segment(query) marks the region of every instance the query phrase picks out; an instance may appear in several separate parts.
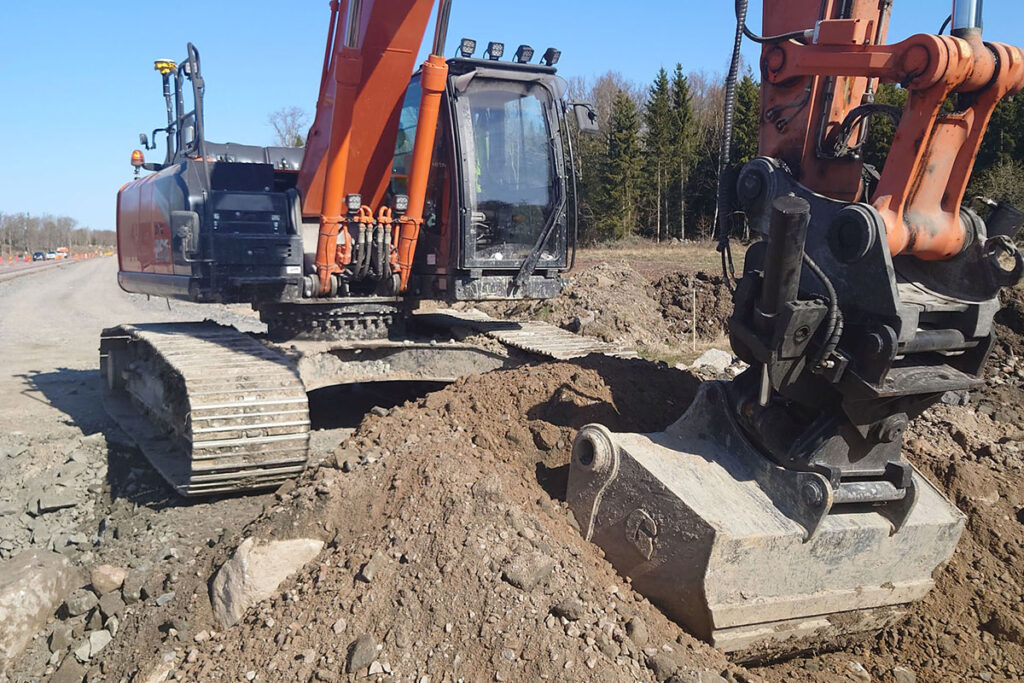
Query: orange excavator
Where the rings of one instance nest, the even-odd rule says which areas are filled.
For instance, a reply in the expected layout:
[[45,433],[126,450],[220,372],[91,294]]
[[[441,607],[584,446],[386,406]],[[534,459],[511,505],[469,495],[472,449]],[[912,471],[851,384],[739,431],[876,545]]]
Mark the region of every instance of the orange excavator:
[[[722,220],[737,203],[764,239],[748,249],[729,324],[732,349],[750,367],[730,382],[706,382],[685,414],[662,433],[617,435],[599,424],[583,427],[573,445],[567,500],[581,528],[634,587],[693,632],[722,649],[760,655],[836,643],[836,636],[875,630],[892,621],[932,588],[934,572],[952,557],[964,525],[964,515],[902,455],[904,434],[911,421],[947,393],[977,388],[993,342],[999,290],[1020,282],[1024,263],[1014,243],[1023,215],[1013,207],[985,199],[986,220],[963,201],[975,159],[996,104],[1024,88],[1024,53],[1017,47],[982,40],[981,0],[953,1],[950,35],[918,35],[886,45],[892,0],[764,0],[763,37],[746,26],[747,0],[736,0],[737,27],[733,62],[727,83],[723,167],[727,167],[740,45],[744,35],[762,45],[759,157],[744,165],[734,183],[722,182],[719,203]],[[861,153],[873,118],[883,116],[896,122],[895,135],[882,169],[867,167]],[[896,108],[873,101],[879,82],[897,83],[908,92],[906,107]],[[727,228],[719,230],[727,279],[733,277]]]
[[152,172],[123,186],[117,196],[118,280],[124,291],[200,302],[250,303],[269,328],[265,338],[215,324],[122,325],[102,333],[101,359],[106,409],[134,437],[147,457],[179,492],[190,495],[275,486],[305,467],[310,426],[306,392],[329,384],[382,380],[446,380],[500,366],[506,360],[482,349],[449,343],[450,329],[435,339],[413,320],[418,302],[552,297],[561,291],[576,247],[574,134],[596,130],[592,107],[565,102],[566,83],[555,73],[560,51],[550,47],[534,61],[534,48],[523,44],[507,59],[502,43],[491,42],[478,58],[475,40],[462,39],[455,58],[444,57],[451,0],[439,1],[431,54],[414,74],[416,55],[433,12],[434,0],[333,0],[315,118],[303,148],[259,147],[208,141],[204,126],[204,84],[198,50],[190,43],[184,61],[157,60],[167,112],[167,125],[139,138],[146,150],[155,149],[158,135],[167,139],[163,162],[146,163],[142,149],[132,153],[133,166]]

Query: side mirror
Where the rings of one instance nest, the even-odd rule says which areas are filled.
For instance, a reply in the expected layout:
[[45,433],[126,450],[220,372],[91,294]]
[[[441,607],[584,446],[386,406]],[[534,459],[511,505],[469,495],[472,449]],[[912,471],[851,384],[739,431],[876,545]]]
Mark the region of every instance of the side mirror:
[[148,150],[153,149],[149,144],[148,136],[144,133],[139,133],[139,141],[142,148]]
[[598,134],[600,131],[598,124],[598,118],[596,109],[590,103],[580,102],[572,102],[571,105],[575,115],[577,126],[580,132],[586,134]]

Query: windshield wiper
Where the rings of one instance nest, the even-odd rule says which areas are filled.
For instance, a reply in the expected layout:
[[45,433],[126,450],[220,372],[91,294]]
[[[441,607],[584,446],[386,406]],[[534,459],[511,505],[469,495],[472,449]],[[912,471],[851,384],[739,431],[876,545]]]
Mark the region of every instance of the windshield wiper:
[[562,197],[534,246],[527,256],[512,283],[511,294],[515,294],[533,273],[542,254],[544,248],[555,228],[559,223],[565,208],[566,202],[564,197]]

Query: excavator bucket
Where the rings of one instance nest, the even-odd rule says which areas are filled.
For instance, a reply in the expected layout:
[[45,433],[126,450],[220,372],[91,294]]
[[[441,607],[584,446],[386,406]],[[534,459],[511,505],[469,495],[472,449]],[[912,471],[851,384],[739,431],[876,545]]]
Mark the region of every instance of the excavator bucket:
[[[574,442],[568,484],[568,502],[585,537],[600,546],[619,573],[631,579],[632,586],[685,628],[722,650],[769,654],[818,647],[841,636],[880,629],[900,616],[907,604],[922,598],[933,585],[933,572],[952,557],[966,518],[915,469],[912,499],[894,524],[892,516],[863,505],[825,505],[829,512],[808,525],[806,503],[815,503],[811,481],[769,463],[750,444],[731,415],[722,383],[706,382],[688,411],[664,432],[652,434],[616,434],[599,425],[584,426]],[[786,504],[780,489],[793,493],[794,504]]]

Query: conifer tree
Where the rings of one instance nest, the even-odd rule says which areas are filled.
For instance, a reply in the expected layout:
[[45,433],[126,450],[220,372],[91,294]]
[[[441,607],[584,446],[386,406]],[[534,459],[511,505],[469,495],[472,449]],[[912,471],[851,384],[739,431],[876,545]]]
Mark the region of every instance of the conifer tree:
[[682,65],[677,62],[670,87],[673,113],[673,150],[675,157],[674,171],[673,175],[675,194],[673,205],[678,207],[679,239],[685,238],[686,218],[686,191],[694,161],[696,146],[692,97],[688,80],[682,69]]
[[759,134],[760,112],[760,86],[753,78],[752,74],[748,71],[737,85],[732,147],[730,152],[731,162],[734,166],[738,167],[757,156]]
[[637,205],[639,180],[642,170],[642,164],[639,132],[640,126],[638,109],[634,101],[624,92],[620,90],[613,101],[609,123],[608,152],[603,175],[603,194],[605,198],[605,214],[613,230],[614,237],[618,239],[630,236],[634,230],[638,216]]
[[665,203],[668,180],[674,175],[675,135],[674,114],[667,72],[662,67],[650,88],[644,114],[645,132],[643,141],[645,182],[644,187],[649,189],[649,193],[654,205],[656,239],[660,242],[667,213]]

